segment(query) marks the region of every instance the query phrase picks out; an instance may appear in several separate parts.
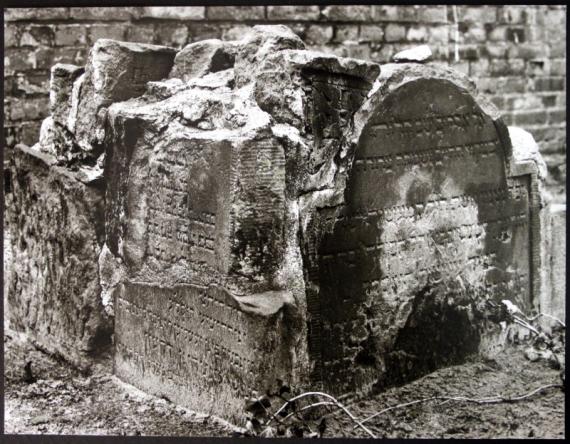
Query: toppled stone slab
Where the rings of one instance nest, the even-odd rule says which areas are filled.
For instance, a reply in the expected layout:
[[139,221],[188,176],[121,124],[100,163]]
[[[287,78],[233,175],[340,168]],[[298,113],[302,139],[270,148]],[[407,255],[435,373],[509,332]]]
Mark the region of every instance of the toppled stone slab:
[[425,63],[431,60],[432,56],[432,52],[428,45],[421,45],[416,47],[398,52],[392,57],[392,61],[398,63],[409,63],[407,62]]
[[89,368],[94,357],[110,344],[112,322],[104,313],[101,301],[97,260],[104,237],[104,191],[99,187],[88,186],[79,179],[77,174],[55,165],[56,159],[52,156],[18,144],[14,149],[10,167],[12,189],[10,206],[6,214],[12,228],[10,275],[6,297],[10,306],[10,328],[25,332],[43,349],[58,354],[81,368]]

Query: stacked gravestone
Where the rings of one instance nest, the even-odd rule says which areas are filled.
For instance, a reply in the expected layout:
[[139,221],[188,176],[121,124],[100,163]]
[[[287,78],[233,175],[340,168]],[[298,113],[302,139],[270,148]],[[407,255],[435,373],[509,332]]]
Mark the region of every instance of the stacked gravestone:
[[[86,69],[71,65],[57,64],[52,69],[50,100],[51,116],[44,121],[39,143],[30,148],[20,145],[15,148],[11,161],[11,199],[6,203],[8,224],[12,227],[10,277],[7,288],[11,327],[28,333],[35,343],[42,348],[60,355],[84,369],[90,367],[94,356],[111,343],[112,319],[101,298],[101,287],[98,259],[105,240],[105,182],[103,169],[104,149],[101,144],[104,118],[108,105],[117,100],[124,100],[143,91],[147,81],[164,78],[172,66],[175,52],[172,48],[100,40],[93,47]],[[132,68],[141,65],[138,72]]]
[[[508,299],[529,311],[538,304],[540,253],[540,157],[512,147],[510,134],[492,105],[479,96],[470,80],[450,69],[416,63],[378,64],[303,50],[303,42],[284,26],[256,26],[241,42],[210,40],[189,45],[176,55],[169,49],[99,40],[84,73],[64,66],[54,71],[55,96],[67,103],[69,117],[55,115],[47,122],[43,148],[72,165],[99,170],[105,182],[105,247],[98,242],[100,291],[105,302],[114,299],[115,371],[120,378],[181,404],[229,417],[240,413],[243,400],[252,390],[265,391],[281,378],[300,388],[322,388],[337,396],[364,392],[408,379],[486,348],[498,330],[488,330],[480,308],[483,301]],[[92,301],[105,305],[95,290]]]

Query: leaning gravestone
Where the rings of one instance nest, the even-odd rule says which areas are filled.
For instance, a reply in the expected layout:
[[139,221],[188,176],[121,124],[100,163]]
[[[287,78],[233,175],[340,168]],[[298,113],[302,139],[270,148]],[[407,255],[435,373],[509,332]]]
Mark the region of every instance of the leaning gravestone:
[[[105,181],[105,246],[98,248],[102,305],[114,316],[115,374],[145,390],[193,408],[228,417],[240,414],[244,398],[254,390],[264,392],[281,379],[298,388],[321,388],[335,395],[351,395],[398,383],[488,348],[500,332],[485,321],[484,301],[509,299],[528,311],[538,305],[540,225],[539,156],[527,158],[511,146],[510,134],[494,107],[478,95],[471,80],[451,69],[414,63],[380,65],[305,50],[302,41],[285,26],[257,26],[240,42],[209,40],[189,45],[178,53],[154,47],[166,59],[161,69],[143,70],[154,78],[143,78],[139,66],[148,66],[148,59],[137,56],[145,48],[106,40],[98,42],[84,73],[68,66],[57,70],[57,84],[68,115],[48,120],[39,149],[72,164],[93,164],[96,155]],[[119,96],[112,80],[114,59],[107,54],[118,54],[123,70],[140,80]]]

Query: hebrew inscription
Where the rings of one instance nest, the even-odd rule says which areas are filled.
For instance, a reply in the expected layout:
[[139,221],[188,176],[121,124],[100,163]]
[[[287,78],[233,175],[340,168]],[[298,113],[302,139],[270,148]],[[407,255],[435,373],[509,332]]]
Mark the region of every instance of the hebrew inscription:
[[[346,192],[346,205],[336,219],[333,232],[324,236],[319,252],[321,373],[326,386],[341,392],[351,392],[376,377],[384,364],[376,358],[392,351],[396,339],[393,335],[409,315],[415,297],[429,282],[455,279],[457,275],[468,283],[479,282],[471,291],[492,294],[497,300],[509,298],[524,306],[530,299],[529,252],[529,190],[528,183],[506,180],[503,148],[492,120],[480,111],[471,98],[461,94],[452,84],[425,80],[408,83],[387,97],[376,111],[360,139]],[[325,344],[339,344],[333,348]]]
[[188,263],[204,263],[211,267],[223,267],[224,232],[227,228],[227,218],[219,208],[223,208],[223,199],[227,197],[229,186],[229,165],[231,153],[230,146],[195,141],[181,141],[158,155],[150,162],[146,205],[147,215],[147,254],[163,263],[174,263],[182,260]]

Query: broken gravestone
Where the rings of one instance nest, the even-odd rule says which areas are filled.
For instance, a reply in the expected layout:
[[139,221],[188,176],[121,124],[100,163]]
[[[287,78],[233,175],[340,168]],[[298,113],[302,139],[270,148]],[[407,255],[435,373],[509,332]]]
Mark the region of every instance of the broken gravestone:
[[52,115],[43,122],[39,143],[31,148],[19,145],[13,150],[9,174],[11,192],[6,203],[6,215],[11,231],[11,262],[8,266],[10,273],[6,288],[11,327],[26,332],[39,347],[63,357],[83,369],[90,367],[94,357],[110,345],[113,325],[110,309],[103,304],[98,259],[105,240],[105,181],[102,166],[104,154],[94,139],[86,136],[95,132],[102,138],[104,115],[109,104],[142,93],[148,80],[157,80],[166,77],[173,63],[175,52],[172,48],[99,40],[91,52],[86,68],[60,64],[53,66],[50,87],[50,108]]
[[[510,134],[494,107],[479,95],[470,79],[450,69],[417,63],[379,64],[304,50],[304,43],[285,26],[256,26],[239,42],[212,40],[191,44],[177,54],[164,48],[164,66],[126,95],[96,91],[113,86],[113,57],[94,57],[83,73],[64,67],[60,77],[70,80],[54,97],[69,97],[69,118],[53,116],[38,148],[77,168],[100,168],[105,185],[105,245],[94,249],[99,255],[100,303],[114,318],[115,374],[145,390],[187,406],[231,418],[240,415],[244,399],[254,390],[261,393],[274,388],[278,378],[300,389],[320,388],[336,395],[351,395],[401,382],[489,348],[501,330],[486,321],[485,303],[508,299],[530,312],[538,304],[540,253],[540,157],[512,147]],[[129,43],[98,43],[96,53],[124,54],[125,71],[135,72],[136,52]],[[97,98],[89,107],[82,107],[81,93]],[[108,81],[100,83],[92,72],[106,72]]]

